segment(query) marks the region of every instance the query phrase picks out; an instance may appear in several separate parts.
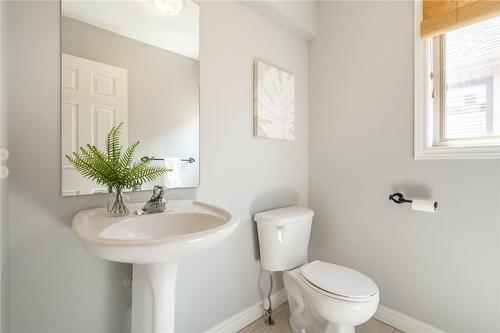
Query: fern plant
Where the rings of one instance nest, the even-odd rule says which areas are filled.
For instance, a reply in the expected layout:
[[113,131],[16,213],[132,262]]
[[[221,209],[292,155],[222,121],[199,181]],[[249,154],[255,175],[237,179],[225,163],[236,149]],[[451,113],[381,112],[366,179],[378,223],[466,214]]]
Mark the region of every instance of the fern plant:
[[85,177],[100,185],[106,185],[110,193],[116,189],[116,198],[112,207],[108,207],[108,212],[112,215],[124,215],[128,214],[128,210],[123,201],[122,194],[123,189],[133,189],[139,184],[152,181],[158,177],[171,170],[165,167],[159,166],[151,166],[152,157],[147,157],[135,162],[133,160],[133,156],[136,149],[139,144],[139,140],[133,143],[122,153],[123,146],[120,143],[120,136],[123,123],[113,127],[107,135],[106,142],[106,152],[99,150],[96,146],[88,144],[84,147],[80,147],[80,151],[66,156],[70,163]]

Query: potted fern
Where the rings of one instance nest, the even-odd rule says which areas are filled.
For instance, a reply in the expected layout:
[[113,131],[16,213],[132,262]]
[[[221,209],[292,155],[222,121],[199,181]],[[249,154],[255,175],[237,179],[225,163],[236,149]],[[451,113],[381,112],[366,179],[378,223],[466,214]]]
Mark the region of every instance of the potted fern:
[[85,177],[90,179],[100,185],[104,185],[108,188],[111,198],[107,208],[109,216],[121,216],[128,215],[129,211],[123,197],[123,190],[128,189],[132,190],[136,188],[138,184],[153,181],[158,177],[171,170],[167,168],[159,166],[150,166],[152,157],[145,158],[133,163],[133,157],[135,150],[139,144],[139,141],[134,142],[127,148],[123,154],[119,139],[123,122],[118,125],[113,127],[108,134],[106,140],[106,152],[99,150],[96,146],[88,144],[84,147],[81,147],[79,152],[75,152],[71,155],[66,155],[66,157],[73,166]]

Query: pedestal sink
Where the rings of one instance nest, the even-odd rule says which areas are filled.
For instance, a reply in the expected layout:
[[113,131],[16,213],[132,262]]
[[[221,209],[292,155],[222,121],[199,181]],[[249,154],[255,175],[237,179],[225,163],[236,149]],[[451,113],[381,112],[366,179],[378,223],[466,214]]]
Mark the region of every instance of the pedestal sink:
[[[86,248],[98,257],[112,261],[133,264],[132,301],[132,333],[169,333],[174,331],[175,282],[177,271],[177,259],[209,248],[219,243],[234,231],[239,221],[236,217],[224,210],[211,205],[195,201],[168,201],[168,211],[161,213],[142,215],[131,215],[123,217],[107,217],[104,208],[91,209],[78,212],[73,220],[72,228]],[[130,211],[142,208],[141,203],[130,206]]]

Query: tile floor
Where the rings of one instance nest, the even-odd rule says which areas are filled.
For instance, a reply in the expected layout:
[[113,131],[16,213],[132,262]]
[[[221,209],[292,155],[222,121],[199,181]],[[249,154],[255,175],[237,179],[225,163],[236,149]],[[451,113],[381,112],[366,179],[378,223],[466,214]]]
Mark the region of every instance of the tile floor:
[[[266,325],[264,316],[249,325],[238,332],[239,333],[292,333],[291,329],[288,322],[289,314],[288,302],[273,310],[273,318],[275,321],[275,325],[271,326]],[[364,324],[356,327],[356,333],[404,333],[373,318]]]

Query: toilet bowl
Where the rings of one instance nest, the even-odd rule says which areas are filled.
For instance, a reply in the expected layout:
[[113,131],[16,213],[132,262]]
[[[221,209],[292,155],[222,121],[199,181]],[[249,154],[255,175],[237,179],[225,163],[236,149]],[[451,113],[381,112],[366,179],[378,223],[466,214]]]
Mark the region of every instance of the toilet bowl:
[[379,291],[374,282],[363,274],[349,268],[319,261],[315,261],[292,270],[284,272],[284,281],[290,308],[290,324],[294,333],[310,332],[347,333],[354,333],[354,327],[363,323],[370,319],[376,311],[379,300]]
[[290,324],[294,333],[355,333],[354,327],[363,323],[370,319],[376,311],[379,300],[379,291],[375,283],[365,275],[355,270],[342,266],[320,261],[307,262],[307,253],[313,215],[313,211],[309,209],[300,207],[286,207],[256,214],[254,218],[257,223],[262,267],[270,271],[282,271],[290,309]]

